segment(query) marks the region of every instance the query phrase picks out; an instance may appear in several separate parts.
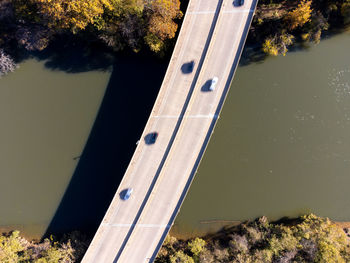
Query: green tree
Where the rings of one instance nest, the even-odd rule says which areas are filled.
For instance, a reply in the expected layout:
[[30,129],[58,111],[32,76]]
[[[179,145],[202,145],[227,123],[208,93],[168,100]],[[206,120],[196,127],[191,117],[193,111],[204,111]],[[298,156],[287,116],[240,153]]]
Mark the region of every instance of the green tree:
[[193,240],[189,242],[188,243],[188,247],[193,254],[195,256],[199,256],[199,254],[205,249],[206,241],[198,237]]
[[182,251],[179,251],[175,252],[175,254],[170,256],[170,263],[194,263],[194,262],[193,258],[187,255]]
[[19,236],[19,231],[14,231],[9,235],[1,235],[0,238],[0,262],[7,263],[15,263],[28,259],[26,255],[19,253],[21,252],[25,249],[26,245],[26,241]]

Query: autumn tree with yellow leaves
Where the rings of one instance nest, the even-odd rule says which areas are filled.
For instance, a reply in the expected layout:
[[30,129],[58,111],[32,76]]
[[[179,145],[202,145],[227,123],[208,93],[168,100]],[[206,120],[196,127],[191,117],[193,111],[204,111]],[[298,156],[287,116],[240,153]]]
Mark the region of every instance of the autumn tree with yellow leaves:
[[103,40],[106,44],[118,50],[122,49],[127,46],[137,52],[145,42],[149,46],[152,51],[159,52],[164,46],[164,42],[175,37],[178,27],[176,20],[182,18],[182,13],[180,9],[180,0],[77,0],[14,0],[17,15],[27,21],[45,26],[52,31],[57,32],[68,30],[74,33],[78,33],[87,29],[94,30],[99,38]]
[[350,262],[350,238],[349,229],[344,230],[333,222],[326,218],[321,218],[311,214],[292,220],[276,223],[270,223],[266,217],[262,217],[250,222],[246,222],[237,226],[225,227],[219,232],[202,238],[196,238],[189,241],[178,239],[168,236],[159,252],[155,262],[158,263],[203,263],[236,262],[252,263],[258,262],[271,263],[292,262],[343,263]]
[[146,7],[150,14],[147,34],[145,37],[146,42],[150,47],[153,51],[159,51],[162,47],[165,39],[169,39],[174,38],[178,27],[178,25],[173,21],[182,17],[182,13],[180,10],[180,0],[154,0]]
[[88,0],[90,1],[82,0],[28,0],[26,1],[17,1],[17,9],[21,11],[29,10],[33,10],[32,13],[34,20],[41,20],[37,22],[46,23],[50,28],[59,29],[69,29],[74,32],[85,29],[88,24],[93,24],[95,20],[103,14],[105,10],[111,10],[113,7],[114,0]]
[[294,40],[294,36],[285,32],[281,32],[283,33],[277,35],[277,34],[273,37],[269,37],[264,41],[263,46],[263,51],[268,54],[273,56],[277,56],[281,54],[285,56],[288,50],[288,46],[292,45]]
[[310,21],[312,9],[311,8],[312,1],[311,0],[305,1],[307,0],[302,0],[299,4],[297,8],[287,14],[286,18],[285,18],[290,30],[294,30],[298,27],[302,26],[306,23]]

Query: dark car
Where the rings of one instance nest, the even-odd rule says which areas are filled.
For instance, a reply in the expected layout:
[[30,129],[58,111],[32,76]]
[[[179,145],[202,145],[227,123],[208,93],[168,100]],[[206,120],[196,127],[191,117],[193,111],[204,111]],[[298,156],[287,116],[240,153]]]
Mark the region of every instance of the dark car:
[[243,6],[244,4],[244,0],[238,0],[238,4],[239,6]]
[[191,61],[188,66],[188,71],[191,72],[193,71],[195,64],[195,62],[193,61]]
[[158,133],[156,132],[154,132],[150,135],[149,144],[154,144],[155,143],[158,136]]

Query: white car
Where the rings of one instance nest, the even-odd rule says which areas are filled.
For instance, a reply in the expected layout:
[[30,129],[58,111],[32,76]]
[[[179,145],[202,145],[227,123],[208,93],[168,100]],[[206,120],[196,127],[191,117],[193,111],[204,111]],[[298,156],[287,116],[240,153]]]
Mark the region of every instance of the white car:
[[211,83],[209,89],[210,91],[214,91],[217,83],[218,81],[218,77],[214,77],[211,81]]
[[132,188],[128,188],[127,190],[126,188],[126,191],[123,197],[121,198],[124,200],[128,200],[130,198],[131,194],[133,191],[133,189]]

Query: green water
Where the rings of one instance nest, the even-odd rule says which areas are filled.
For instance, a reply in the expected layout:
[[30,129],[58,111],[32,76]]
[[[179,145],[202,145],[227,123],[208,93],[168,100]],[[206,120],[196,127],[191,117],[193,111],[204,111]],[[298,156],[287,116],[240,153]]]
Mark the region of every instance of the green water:
[[20,229],[28,236],[41,236],[44,232],[53,217],[76,167],[83,150],[98,111],[110,77],[110,72],[91,71],[87,73],[81,73],[71,74],[60,71],[53,71],[45,67],[45,63],[34,60],[28,60],[20,64],[19,70],[0,79],[0,172],[1,180],[0,203],[0,226],[4,229]]
[[239,67],[237,71],[220,118],[194,181],[178,216],[172,233],[190,235],[215,230],[222,225],[230,222],[251,219],[264,215],[272,219],[312,212],[335,220],[350,221],[350,199],[349,195],[350,175],[350,33],[345,33],[322,41],[319,45],[300,51],[288,53],[286,57],[269,58],[261,62]]

